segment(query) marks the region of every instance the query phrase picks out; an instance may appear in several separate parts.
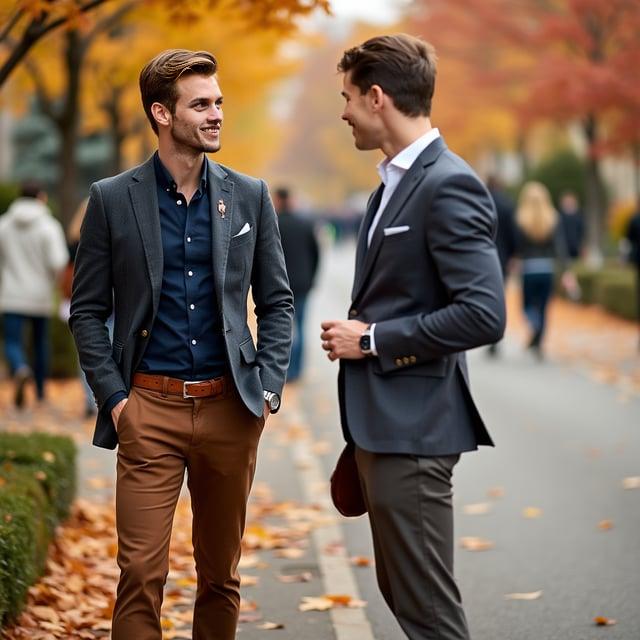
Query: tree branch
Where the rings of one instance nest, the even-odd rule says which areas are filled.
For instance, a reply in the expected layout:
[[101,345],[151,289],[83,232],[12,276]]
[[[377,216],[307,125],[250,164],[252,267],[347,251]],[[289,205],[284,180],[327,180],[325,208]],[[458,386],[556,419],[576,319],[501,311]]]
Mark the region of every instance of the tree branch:
[[24,14],[23,8],[18,8],[16,12],[3,29],[0,33],[0,43],[6,40],[10,33],[13,28]]

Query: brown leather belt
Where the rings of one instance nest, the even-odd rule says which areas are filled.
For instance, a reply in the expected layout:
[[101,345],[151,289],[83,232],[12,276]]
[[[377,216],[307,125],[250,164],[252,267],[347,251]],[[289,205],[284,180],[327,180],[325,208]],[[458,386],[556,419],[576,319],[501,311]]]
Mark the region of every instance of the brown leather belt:
[[202,381],[187,381],[160,375],[156,375],[141,373],[135,373],[132,381],[134,386],[167,394],[182,396],[184,398],[191,398],[214,397],[224,394],[229,387],[230,377],[226,375],[213,379]]

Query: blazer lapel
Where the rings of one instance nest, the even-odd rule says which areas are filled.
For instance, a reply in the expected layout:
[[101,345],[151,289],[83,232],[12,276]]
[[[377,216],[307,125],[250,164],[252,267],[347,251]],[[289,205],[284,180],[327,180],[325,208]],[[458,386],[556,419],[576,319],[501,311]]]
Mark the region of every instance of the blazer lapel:
[[133,211],[141,238],[151,285],[154,316],[158,309],[163,273],[163,253],[156,181],[153,158],[152,156],[148,161],[139,166],[132,176],[133,181],[129,186],[129,190]]
[[217,164],[207,159],[208,165],[208,192],[210,203],[212,238],[212,256],[215,291],[219,309],[223,309],[223,294],[233,215],[233,191],[234,183],[227,179],[228,174]]
[[360,293],[374,264],[383,242],[384,236],[383,229],[391,224],[400,213],[404,204],[413,192],[423,177],[428,166],[434,163],[440,154],[447,148],[442,137],[438,137],[419,155],[401,180],[387,204],[378,222],[372,237],[371,243],[364,257],[364,261],[359,270],[359,277],[352,293],[352,301]]
[[358,234],[358,240],[356,252],[354,282],[352,292],[352,299],[357,290],[367,250],[367,242],[368,230],[378,208],[381,200],[385,185],[381,183],[376,191],[370,197],[366,213],[362,220]]

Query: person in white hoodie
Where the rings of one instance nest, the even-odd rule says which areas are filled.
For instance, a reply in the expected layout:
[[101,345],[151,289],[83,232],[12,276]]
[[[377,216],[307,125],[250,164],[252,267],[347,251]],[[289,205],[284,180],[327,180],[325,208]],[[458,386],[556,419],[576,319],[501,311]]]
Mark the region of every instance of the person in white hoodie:
[[[23,407],[25,384],[33,376],[35,381],[38,400],[44,399],[44,384],[47,370],[49,345],[48,336],[48,322],[54,310],[54,293],[58,278],[69,259],[63,229],[46,205],[47,197],[44,189],[34,183],[24,183],[21,188],[20,196],[12,203],[6,213],[0,217],[0,310],[3,316],[5,353],[15,384],[14,400],[17,407]],[[31,323],[34,361],[32,370],[26,360],[23,337],[24,326]]]

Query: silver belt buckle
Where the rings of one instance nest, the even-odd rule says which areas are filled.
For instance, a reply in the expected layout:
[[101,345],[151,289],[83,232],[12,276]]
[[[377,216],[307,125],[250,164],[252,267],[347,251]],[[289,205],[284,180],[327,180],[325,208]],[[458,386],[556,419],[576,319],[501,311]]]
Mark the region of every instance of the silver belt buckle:
[[204,381],[183,381],[183,398],[188,399],[186,398],[191,398],[200,397],[198,396],[194,396],[188,393],[187,389],[187,385],[200,383]]

